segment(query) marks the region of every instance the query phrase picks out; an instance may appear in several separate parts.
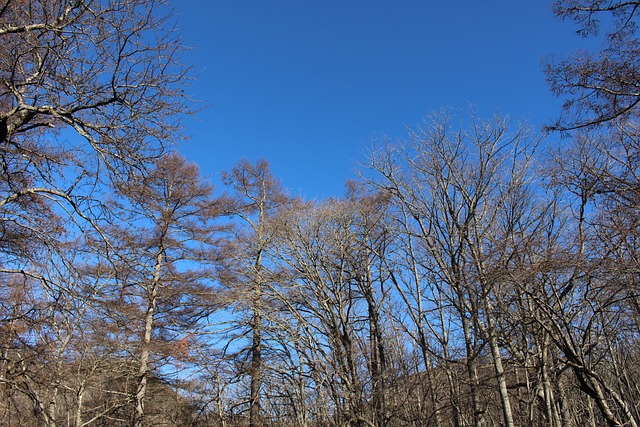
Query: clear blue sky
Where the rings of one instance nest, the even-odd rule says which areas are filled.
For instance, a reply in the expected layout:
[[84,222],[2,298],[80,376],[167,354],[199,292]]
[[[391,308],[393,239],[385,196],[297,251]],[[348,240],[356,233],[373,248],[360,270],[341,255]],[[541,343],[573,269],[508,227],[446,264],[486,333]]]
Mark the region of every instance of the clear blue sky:
[[428,113],[441,108],[466,109],[473,104],[483,118],[497,112],[508,115],[514,120],[526,120],[537,129],[558,115],[560,102],[548,92],[541,65],[542,58],[565,55],[587,43],[576,35],[572,22],[562,22],[552,15],[550,0],[421,0],[320,0],[186,0],[173,2],[185,43],[194,48],[184,59],[193,66],[197,78],[188,92],[209,107],[185,123],[192,140],[179,150],[200,165],[203,174],[215,176],[241,159],[267,158],[275,175],[295,194],[317,199],[342,195],[344,181],[352,177],[356,164],[363,161],[372,140],[385,135],[396,139],[405,136],[405,126],[416,126]]

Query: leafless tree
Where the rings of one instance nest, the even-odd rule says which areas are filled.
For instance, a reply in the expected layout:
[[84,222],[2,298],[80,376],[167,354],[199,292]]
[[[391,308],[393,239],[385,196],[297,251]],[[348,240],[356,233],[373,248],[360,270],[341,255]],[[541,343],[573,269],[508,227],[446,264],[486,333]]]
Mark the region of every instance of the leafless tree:
[[[177,33],[170,25],[171,10],[163,1],[143,0],[66,1],[6,0],[0,4],[0,150],[0,271],[9,283],[14,300],[22,312],[3,320],[3,327],[13,328],[23,341],[22,355],[29,346],[48,348],[56,341],[57,351],[38,352],[40,365],[57,384],[58,396],[77,386],[75,425],[84,425],[113,409],[109,399],[95,399],[96,408],[82,407],[83,391],[95,387],[84,396],[97,396],[97,382],[90,372],[100,372],[112,354],[94,340],[101,333],[109,335],[106,323],[98,332],[99,290],[114,277],[92,267],[114,251],[98,223],[108,218],[105,202],[111,190],[110,185],[144,172],[150,161],[162,152],[166,144],[179,138],[180,117],[187,101],[182,91],[187,71],[179,62],[181,47]],[[56,425],[57,410],[48,406],[41,414],[40,423]],[[17,333],[16,325],[30,318],[33,326]],[[77,383],[67,381],[72,368],[76,370]],[[30,393],[35,406],[39,400],[36,393]],[[104,357],[90,360],[102,351]]]
[[[415,269],[403,272],[412,282],[397,285],[407,304],[429,300],[438,315],[430,319],[423,317],[425,310],[417,306],[408,308],[425,351],[433,353],[433,349],[425,344],[425,326],[436,335],[446,355],[449,330],[443,316],[453,312],[465,346],[464,359],[467,367],[475,425],[482,425],[485,411],[481,405],[478,357],[486,345],[490,352],[505,425],[514,426],[514,419],[503,358],[504,351],[499,334],[500,313],[497,303],[506,291],[503,280],[512,245],[518,244],[511,227],[526,215],[527,186],[530,180],[532,155],[539,141],[524,128],[511,129],[507,121],[499,118],[486,122],[473,118],[468,128],[458,130],[452,127],[451,117],[440,115],[427,122],[424,127],[411,134],[411,139],[406,145],[382,147],[371,156],[371,168],[379,175],[370,182],[378,188],[390,194],[397,213],[397,219],[410,245],[405,248],[412,252],[411,256],[422,255],[425,259],[410,261],[408,267]],[[453,310],[447,312],[437,305],[443,301]],[[431,291],[421,282],[435,280]],[[413,244],[420,245],[421,251],[416,253]],[[415,270],[419,265],[424,274]],[[426,289],[428,295],[420,295]]]
[[76,234],[95,226],[94,220],[105,212],[99,201],[105,198],[102,183],[112,180],[126,180],[131,169],[143,169],[148,160],[160,153],[165,144],[178,138],[179,118],[185,102],[182,91],[186,69],[179,64],[178,55],[181,49],[177,35],[168,25],[170,10],[160,1],[147,0],[59,1],[7,0],[0,3],[0,37],[3,48],[0,57],[0,195],[2,256],[0,268],[29,270],[30,252],[39,245],[56,246],[63,228],[68,231],[76,224]]
[[269,320],[267,315],[269,310],[268,302],[267,285],[274,280],[269,269],[265,267],[267,250],[272,243],[274,231],[271,221],[277,211],[286,205],[290,199],[270,170],[268,162],[260,160],[253,164],[246,160],[242,160],[229,171],[223,173],[222,180],[233,192],[227,212],[239,220],[235,232],[235,237],[227,240],[227,245],[223,248],[225,261],[219,267],[219,279],[227,287],[230,301],[234,299],[239,306],[241,311],[247,313],[249,318],[236,324],[241,330],[247,327],[251,342],[248,349],[248,353],[241,349],[236,355],[241,358],[248,356],[249,362],[248,373],[250,380],[249,401],[249,426],[256,427],[262,424],[261,398],[263,385],[264,364],[263,360],[265,341],[264,333]]
[[147,173],[118,186],[119,197],[113,201],[114,222],[102,227],[108,235],[113,247],[112,262],[117,272],[112,285],[120,289],[112,295],[118,299],[112,302],[115,309],[125,311],[115,313],[128,319],[129,328],[140,337],[134,348],[138,363],[137,386],[134,396],[134,408],[131,426],[141,426],[145,415],[144,406],[147,382],[153,370],[169,359],[189,361],[191,349],[197,342],[193,329],[217,307],[211,288],[212,270],[206,266],[211,262],[219,225],[215,221],[222,208],[212,195],[212,186],[201,178],[196,165],[188,162],[179,154],[172,152],[161,156]]
[[[578,133],[567,150],[557,153],[552,168],[552,183],[564,192],[563,200],[567,216],[563,249],[557,251],[556,262],[547,264],[546,283],[547,293],[536,300],[544,319],[542,323],[566,359],[580,388],[597,407],[603,421],[610,425],[638,425],[638,407],[628,398],[636,393],[633,387],[629,387],[628,379],[635,370],[620,356],[620,352],[635,353],[635,340],[628,340],[628,334],[637,329],[635,304],[638,266],[637,259],[638,217],[637,165],[638,157],[637,134],[632,120],[597,131]],[[616,376],[627,379],[620,382]]]
[[275,295],[290,319],[291,341],[295,341],[304,362],[310,370],[311,383],[309,389],[317,399],[326,402],[325,408],[317,408],[319,422],[332,425],[375,426],[387,425],[396,413],[389,403],[389,385],[394,380],[388,357],[389,334],[385,331],[389,325],[388,311],[389,297],[386,269],[381,260],[385,253],[390,238],[385,226],[386,198],[380,194],[367,194],[361,184],[351,183],[345,199],[331,199],[315,205],[311,203],[291,207],[280,214],[274,259],[285,274],[283,284]]
[[617,119],[637,115],[637,107],[640,100],[640,58],[638,54],[639,39],[637,35],[639,2],[618,0],[611,1],[591,0],[556,0],[553,5],[554,11],[559,18],[573,20],[578,26],[578,33],[586,37],[598,36],[600,32],[604,33],[602,49],[596,53],[589,53],[586,49],[576,53],[571,57],[562,61],[546,63],[545,70],[552,92],[557,95],[565,97],[564,114],[550,129],[559,130],[575,129],[608,123]]

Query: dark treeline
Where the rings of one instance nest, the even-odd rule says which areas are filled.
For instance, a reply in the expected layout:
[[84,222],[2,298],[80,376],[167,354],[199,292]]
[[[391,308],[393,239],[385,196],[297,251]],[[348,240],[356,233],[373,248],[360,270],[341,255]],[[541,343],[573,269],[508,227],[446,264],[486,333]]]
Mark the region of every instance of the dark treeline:
[[375,143],[356,180],[347,183],[344,197],[310,202],[287,194],[265,161],[241,161],[221,176],[225,188],[216,192],[195,166],[169,147],[180,135],[180,116],[190,106],[182,91],[189,69],[179,62],[181,44],[167,24],[171,9],[160,0],[2,0],[0,7],[0,426],[295,426],[299,427],[638,426],[640,422],[640,162],[638,1],[558,0],[553,5],[556,15],[576,23],[581,34],[603,38],[603,50],[544,65],[551,90],[566,101],[557,121],[541,134],[506,119],[445,112],[433,114],[400,141]]

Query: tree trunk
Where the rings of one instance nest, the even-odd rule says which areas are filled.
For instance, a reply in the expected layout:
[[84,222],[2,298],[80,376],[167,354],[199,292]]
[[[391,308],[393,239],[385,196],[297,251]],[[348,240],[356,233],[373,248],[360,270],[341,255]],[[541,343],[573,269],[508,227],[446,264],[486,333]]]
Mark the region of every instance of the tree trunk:
[[261,414],[260,391],[262,382],[262,356],[261,352],[262,348],[261,339],[261,317],[260,308],[254,306],[254,320],[251,359],[250,375],[251,379],[250,392],[250,414],[249,427],[257,427],[261,426],[260,416]]
[[[260,417],[261,413],[260,390],[262,386],[262,343],[261,339],[262,333],[262,306],[261,308],[263,290],[261,274],[262,266],[262,250],[258,250],[255,263],[255,271],[256,275],[253,293],[253,311],[252,334],[251,361],[251,365],[249,374],[251,379],[250,390],[249,415],[249,427],[258,427],[262,425]],[[260,217],[260,225],[262,222],[262,211]]]
[[557,408],[557,404],[549,376],[549,365],[548,367],[549,359],[549,336],[545,334],[543,341],[542,339],[541,358],[541,371],[543,392],[543,396],[545,404],[545,409],[547,421],[551,427],[559,427],[563,426]]
[[140,364],[138,374],[138,381],[137,388],[134,400],[134,412],[131,425],[134,427],[141,427],[144,416],[144,402],[146,394],[150,355],[149,342],[150,344],[153,328],[153,321],[155,309],[155,289],[154,292],[154,298],[150,301],[145,318],[144,336],[142,346],[142,351],[140,357]]
[[84,393],[85,389],[83,384],[81,384],[77,392],[77,400],[75,420],[75,427],[82,427],[82,415],[84,399]]
[[154,318],[157,302],[157,289],[160,279],[160,274],[163,263],[163,249],[161,248],[156,256],[156,263],[154,267],[154,275],[153,280],[148,291],[148,304],[145,319],[143,338],[141,347],[140,364],[138,374],[138,381],[136,393],[134,399],[134,411],[131,422],[131,427],[141,427],[145,413],[144,412],[144,403],[146,392],[149,368],[150,352],[150,346],[154,324]]
[[[492,331],[489,343],[491,350],[496,377],[498,383],[505,425],[505,427],[514,427],[513,415],[512,413],[506,380],[506,378],[499,347],[497,341],[495,334],[495,331]],[[494,323],[491,320],[490,323]]]
[[470,322],[464,312],[461,312],[461,320],[465,339],[466,355],[466,364],[472,403],[473,417],[474,427],[483,427],[483,411],[480,407],[478,384],[477,362],[472,339]]
[[487,324],[484,332],[488,332],[488,341],[491,353],[499,391],[505,427],[515,427],[508,391],[504,367],[502,361],[502,357],[498,343],[497,336],[497,328],[493,316],[494,310],[489,298],[485,293],[483,304],[486,310],[487,316],[486,320]]

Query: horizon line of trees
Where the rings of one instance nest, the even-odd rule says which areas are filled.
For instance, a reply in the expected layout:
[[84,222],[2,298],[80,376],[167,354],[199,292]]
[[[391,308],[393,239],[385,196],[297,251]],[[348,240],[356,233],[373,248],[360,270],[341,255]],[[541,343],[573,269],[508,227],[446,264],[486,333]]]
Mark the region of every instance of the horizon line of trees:
[[[300,427],[639,426],[640,418],[640,121],[638,116],[640,63],[636,1],[558,0],[552,4],[558,17],[575,21],[584,36],[603,34],[603,51],[590,55],[584,53],[544,67],[552,92],[567,99],[561,117],[542,134],[498,116],[485,121],[472,114],[435,113],[399,142],[375,142],[357,180],[347,182],[344,197],[310,201],[287,194],[265,160],[241,161],[221,175],[226,191],[218,194],[197,167],[167,145],[179,135],[181,113],[190,106],[181,89],[190,70],[179,62],[182,47],[170,23],[170,6],[161,0],[5,0],[0,3],[0,327],[0,426],[293,426]],[[563,135],[558,143],[548,135]]]

